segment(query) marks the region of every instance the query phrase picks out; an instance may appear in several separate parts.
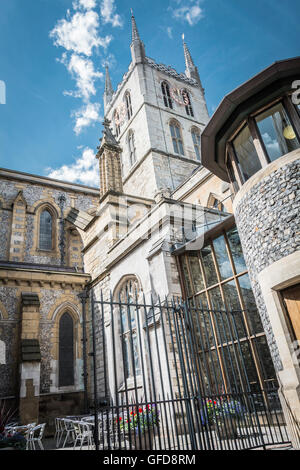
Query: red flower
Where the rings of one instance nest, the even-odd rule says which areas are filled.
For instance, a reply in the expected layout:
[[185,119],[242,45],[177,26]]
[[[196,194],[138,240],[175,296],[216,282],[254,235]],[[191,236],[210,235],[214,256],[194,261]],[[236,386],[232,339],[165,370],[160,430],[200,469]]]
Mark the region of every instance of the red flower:
[[120,416],[119,421],[122,421],[122,417],[121,418]]
[[142,413],[143,411],[143,409],[141,408],[139,408],[139,413]]

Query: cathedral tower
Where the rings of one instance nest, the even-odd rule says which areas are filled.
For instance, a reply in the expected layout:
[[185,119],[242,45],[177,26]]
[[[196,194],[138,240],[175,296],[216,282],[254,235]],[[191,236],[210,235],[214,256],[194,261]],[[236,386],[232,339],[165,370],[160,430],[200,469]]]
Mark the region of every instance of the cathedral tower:
[[106,70],[106,81],[104,98],[106,118],[111,121],[115,138],[122,149],[121,162],[123,187],[125,193],[152,198],[158,190],[169,188],[172,192],[201,165],[200,156],[200,135],[209,118],[204,93],[199,74],[186,43],[184,42],[184,55],[186,66],[186,73],[179,73],[171,67],[157,63],[152,59],[146,56],[145,47],[138,30],[135,18],[132,12],[131,20],[132,30],[131,52],[132,60],[128,70],[115,92],[112,87],[108,70]]

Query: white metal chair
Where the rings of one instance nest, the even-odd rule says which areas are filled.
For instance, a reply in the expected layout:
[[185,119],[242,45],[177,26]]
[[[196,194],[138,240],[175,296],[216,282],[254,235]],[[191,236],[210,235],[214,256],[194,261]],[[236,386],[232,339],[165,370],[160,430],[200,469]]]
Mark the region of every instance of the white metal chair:
[[47,423],[43,423],[43,424],[38,425],[29,429],[26,436],[27,440],[26,450],[36,450],[36,442],[41,450],[45,450],[44,449],[42,442],[43,437],[46,424]]
[[65,438],[62,447],[64,448],[68,441],[73,443],[75,441],[76,437],[76,430],[74,425],[74,421],[70,419],[63,418],[62,420],[64,428]]
[[90,449],[94,447],[93,438],[93,429],[94,425],[91,423],[80,421],[76,421],[78,422],[74,422],[74,426],[76,437],[74,443],[74,450],[75,450],[78,442],[80,443],[80,447],[79,450],[81,450],[83,445],[87,443],[88,450],[92,450]]
[[64,425],[63,418],[55,418],[55,433],[54,437],[56,448],[59,448],[60,443],[62,439],[65,428]]

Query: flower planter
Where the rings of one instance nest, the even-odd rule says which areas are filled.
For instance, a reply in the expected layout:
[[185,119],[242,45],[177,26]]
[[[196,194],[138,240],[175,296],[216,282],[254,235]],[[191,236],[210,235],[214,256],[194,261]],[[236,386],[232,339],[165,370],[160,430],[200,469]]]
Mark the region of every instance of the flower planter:
[[145,430],[144,434],[141,430],[140,435],[139,433],[132,430],[130,433],[126,434],[126,448],[127,446],[130,450],[130,440],[131,442],[131,449],[134,450],[148,450],[153,449],[154,428],[150,428],[152,429],[146,430]]
[[220,440],[233,439],[234,439],[238,437],[237,428],[237,422],[236,418],[232,416],[233,417],[225,417],[221,419],[218,423],[214,425],[216,432]]

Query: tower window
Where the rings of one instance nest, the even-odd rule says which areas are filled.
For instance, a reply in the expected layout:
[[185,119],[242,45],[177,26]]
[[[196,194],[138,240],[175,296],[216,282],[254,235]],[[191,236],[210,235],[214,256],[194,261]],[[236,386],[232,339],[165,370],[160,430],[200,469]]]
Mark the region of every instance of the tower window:
[[129,92],[126,92],[125,97],[125,103],[126,107],[127,119],[130,120],[132,116],[132,109],[131,96]]
[[194,114],[193,109],[191,103],[190,95],[189,95],[188,91],[184,90],[182,92],[182,97],[184,101],[185,105],[186,113],[188,116],[194,117]]
[[45,250],[49,251],[53,249],[53,218],[49,211],[45,210],[41,213],[40,217],[39,234],[39,247],[41,250]]
[[172,139],[174,152],[177,154],[184,155],[183,141],[182,137],[181,130],[179,123],[176,121],[171,121],[170,126],[171,137]]
[[171,109],[173,109],[172,99],[170,93],[170,88],[168,83],[166,82],[162,82],[162,85],[161,85],[163,97],[164,103],[165,106]]
[[115,131],[117,137],[119,137],[120,133],[120,117],[118,111],[116,110],[114,114]]
[[134,135],[133,131],[129,131],[128,138],[128,146],[129,152],[130,166],[133,166],[136,161],[136,152],[134,139]]
[[200,132],[198,128],[192,128],[192,132],[191,130],[194,147],[195,152],[198,160],[201,161],[200,144]]

